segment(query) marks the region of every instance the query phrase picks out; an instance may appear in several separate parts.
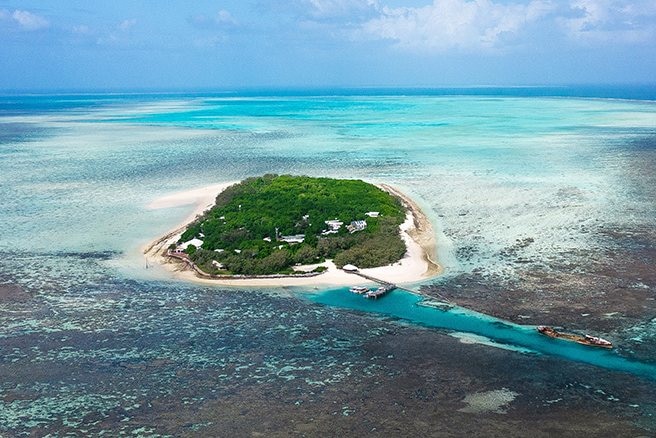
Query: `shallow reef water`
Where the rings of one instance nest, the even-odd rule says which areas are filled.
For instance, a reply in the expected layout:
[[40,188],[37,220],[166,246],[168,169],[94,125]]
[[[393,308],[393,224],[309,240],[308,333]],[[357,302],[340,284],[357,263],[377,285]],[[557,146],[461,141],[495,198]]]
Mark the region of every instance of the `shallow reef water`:
[[344,291],[243,290],[185,284],[144,266],[139,248],[186,218],[193,206],[148,210],[149,202],[168,194],[265,173],[285,173],[354,178],[393,184],[417,200],[435,226],[444,275],[416,285],[425,295],[445,296],[463,306],[504,319],[500,324],[549,324],[609,336],[618,346],[612,357],[653,368],[656,362],[655,223],[656,108],[653,101],[523,95],[521,90],[500,95],[406,94],[244,94],[49,96],[9,96],[0,99],[0,436],[274,436],[334,434],[394,436],[520,436],[643,435],[655,434],[654,380],[643,373],[560,355],[498,335],[499,325],[484,329],[425,323],[423,310],[400,293],[371,306]]

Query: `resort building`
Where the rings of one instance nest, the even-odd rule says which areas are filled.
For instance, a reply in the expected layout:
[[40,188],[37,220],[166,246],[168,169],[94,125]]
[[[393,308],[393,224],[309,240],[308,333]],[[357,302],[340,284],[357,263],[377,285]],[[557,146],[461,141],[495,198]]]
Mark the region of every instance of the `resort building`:
[[343,224],[343,222],[336,219],[335,220],[331,220],[325,221],[325,223],[328,227],[330,232],[330,230],[338,231],[341,227]]
[[281,236],[279,240],[285,242],[292,244],[298,243],[302,243],[305,239],[305,235],[303,234],[299,234],[297,235]]
[[352,234],[353,233],[364,230],[367,226],[367,224],[365,220],[358,220],[356,221],[352,221],[350,225],[347,226],[348,231]]
[[324,221],[325,223],[328,227],[328,229],[321,232],[321,235],[325,236],[328,235],[332,234],[336,234],[340,231],[339,230],[343,224],[343,222],[336,219],[332,220]]
[[379,214],[381,213],[372,211],[364,214],[369,217],[375,218],[379,217]]

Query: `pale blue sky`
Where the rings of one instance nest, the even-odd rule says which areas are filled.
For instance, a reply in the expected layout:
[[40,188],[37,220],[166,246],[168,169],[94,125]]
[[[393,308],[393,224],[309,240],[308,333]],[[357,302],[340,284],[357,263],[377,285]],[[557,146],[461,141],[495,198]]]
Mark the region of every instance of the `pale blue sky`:
[[139,89],[222,88],[269,86],[313,87],[328,86],[416,86],[539,85],[595,83],[656,83],[656,0],[242,0],[236,1],[120,0],[105,1],[71,0],[0,0],[0,89]]

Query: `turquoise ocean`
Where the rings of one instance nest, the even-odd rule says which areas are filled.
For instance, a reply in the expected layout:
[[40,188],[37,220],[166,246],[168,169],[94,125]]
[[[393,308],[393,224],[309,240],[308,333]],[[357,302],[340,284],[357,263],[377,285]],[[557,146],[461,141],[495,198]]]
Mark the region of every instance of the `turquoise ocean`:
[[[656,380],[656,282],[645,266],[654,266],[656,233],[656,90],[652,87],[575,88],[287,90],[255,90],[214,93],[12,94],[0,96],[0,284],[9,291],[0,296],[0,435],[42,435],[84,430],[95,433],[146,435],[192,433],[208,425],[198,420],[176,428],[149,417],[144,408],[168,397],[185,406],[197,407],[243,388],[264,384],[283,387],[291,381],[306,388],[345,384],[353,373],[376,375],[381,371],[361,358],[361,345],[391,326],[433,330],[515,356],[542,358],[634,377],[648,386]],[[184,284],[158,269],[146,269],[140,249],[179,223],[193,211],[192,205],[154,211],[147,204],[165,195],[266,173],[283,173],[358,179],[393,184],[415,199],[434,223],[443,275],[412,287],[445,292],[455,301],[474,285],[487,287],[483,300],[493,303],[495,291],[522,289],[522,313],[535,301],[554,295],[575,307],[582,316],[597,310],[595,329],[623,346],[617,350],[603,351],[546,339],[534,332],[535,315],[521,326],[522,316],[499,311],[490,316],[460,308],[445,310],[418,305],[419,297],[399,290],[373,303],[344,290],[240,290]],[[613,295],[628,291],[634,301],[629,313],[614,301]],[[339,325],[354,317],[365,330]]]

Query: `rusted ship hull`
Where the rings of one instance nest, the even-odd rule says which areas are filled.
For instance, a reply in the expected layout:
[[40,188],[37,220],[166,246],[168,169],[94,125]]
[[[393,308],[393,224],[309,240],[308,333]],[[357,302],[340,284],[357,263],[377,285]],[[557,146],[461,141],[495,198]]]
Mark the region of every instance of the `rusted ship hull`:
[[609,349],[613,348],[612,342],[601,338],[588,335],[582,335],[560,332],[551,327],[543,326],[538,326],[537,331],[541,334],[552,338],[565,340],[578,343],[582,345]]

